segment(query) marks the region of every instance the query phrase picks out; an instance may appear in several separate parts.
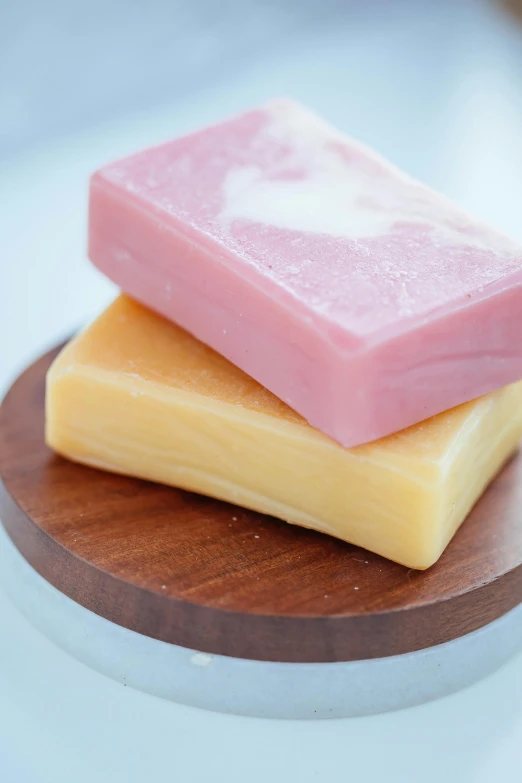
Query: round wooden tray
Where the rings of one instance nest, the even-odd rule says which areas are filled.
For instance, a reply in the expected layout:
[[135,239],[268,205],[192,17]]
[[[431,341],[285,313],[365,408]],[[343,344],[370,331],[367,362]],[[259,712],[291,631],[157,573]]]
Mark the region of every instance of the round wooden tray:
[[298,662],[354,661],[403,654],[456,639],[495,620],[522,602],[522,458],[513,458],[479,502],[438,563],[427,572],[415,572],[336,539],[201,496],[84,467],[55,456],[43,443],[45,375],[56,350],[36,361],[13,385],[0,409],[0,514],[7,532],[26,560],[49,582],[78,603],[113,622],[153,638],[204,652],[267,661]]

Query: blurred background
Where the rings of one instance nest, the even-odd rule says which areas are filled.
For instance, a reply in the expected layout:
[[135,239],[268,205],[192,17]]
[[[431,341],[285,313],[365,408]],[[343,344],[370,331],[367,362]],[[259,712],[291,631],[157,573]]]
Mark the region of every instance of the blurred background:
[[[281,94],[296,98],[473,212],[522,241],[522,0],[141,0],[0,0],[0,399],[11,378],[40,352],[65,337],[100,310],[115,293],[111,285],[89,266],[86,256],[87,177],[100,164]],[[522,670],[519,659],[473,689],[421,709],[344,724],[329,722],[294,730],[290,723],[242,722],[187,710],[176,720],[171,705],[119,687],[65,656],[27,626],[0,596],[0,777],[8,783],[108,780],[117,772],[123,781],[163,779],[171,764],[204,765],[208,747],[208,763],[217,769],[214,780],[271,780],[278,753],[293,749],[295,780],[338,780],[335,770],[360,761],[368,779],[404,783],[408,770],[422,769],[423,780],[486,783],[522,779]],[[215,748],[233,746],[233,757],[220,761]],[[212,779],[212,773],[194,776],[180,781]]]
[[365,141],[408,171],[522,241],[522,21],[522,0],[151,0],[0,0],[0,223],[2,250],[0,257],[0,394],[11,377],[36,353],[73,330],[102,307],[114,291],[86,262],[86,199],[88,174],[100,164],[281,94],[304,101],[347,132]]

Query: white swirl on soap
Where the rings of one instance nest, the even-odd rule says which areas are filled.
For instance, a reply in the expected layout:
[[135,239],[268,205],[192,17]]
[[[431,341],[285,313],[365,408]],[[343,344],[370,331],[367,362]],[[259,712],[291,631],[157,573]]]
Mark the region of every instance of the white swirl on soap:
[[[287,153],[265,168],[250,165],[231,168],[226,174],[222,192],[224,206],[218,218],[226,224],[239,219],[297,232],[322,234],[354,240],[386,236],[394,232],[400,224],[420,224],[429,228],[436,245],[471,245],[491,252],[487,226],[481,226],[477,232],[477,224],[443,197],[404,174],[361,145],[346,138],[307,111],[298,111],[293,104],[290,109],[283,101],[271,105],[272,120],[263,128],[256,141],[259,147],[266,146],[271,139],[286,147]],[[515,244],[496,234],[495,243],[497,250],[513,251]],[[344,146],[355,159],[348,164],[335,144]]]

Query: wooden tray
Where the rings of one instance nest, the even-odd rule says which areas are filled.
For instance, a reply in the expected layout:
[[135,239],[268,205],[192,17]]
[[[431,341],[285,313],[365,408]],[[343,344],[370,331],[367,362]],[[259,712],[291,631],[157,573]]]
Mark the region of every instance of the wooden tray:
[[120,625],[156,639],[210,653],[270,661],[307,662],[350,661],[390,656],[414,651],[455,639],[488,624],[522,602],[522,458],[513,459],[479,502],[437,565],[426,572],[416,572],[333,538],[201,496],[80,466],[53,455],[43,441],[45,373],[57,351],[50,352],[26,370],[13,385],[0,410],[0,513],[7,532],[27,561],[48,581],[79,604]]

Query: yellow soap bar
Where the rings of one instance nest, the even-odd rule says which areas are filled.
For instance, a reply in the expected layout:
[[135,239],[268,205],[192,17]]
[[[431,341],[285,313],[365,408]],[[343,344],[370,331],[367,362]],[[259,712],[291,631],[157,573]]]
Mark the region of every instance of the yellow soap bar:
[[343,448],[306,423],[298,414],[221,356],[178,327],[122,296],[85,331],[65,347],[50,369],[47,380],[46,436],[48,444],[60,454],[82,463],[199,492],[336,536],[413,568],[425,569],[437,560],[481,493],[516,447],[522,432],[522,382],[460,406],[384,439],[352,449]]

